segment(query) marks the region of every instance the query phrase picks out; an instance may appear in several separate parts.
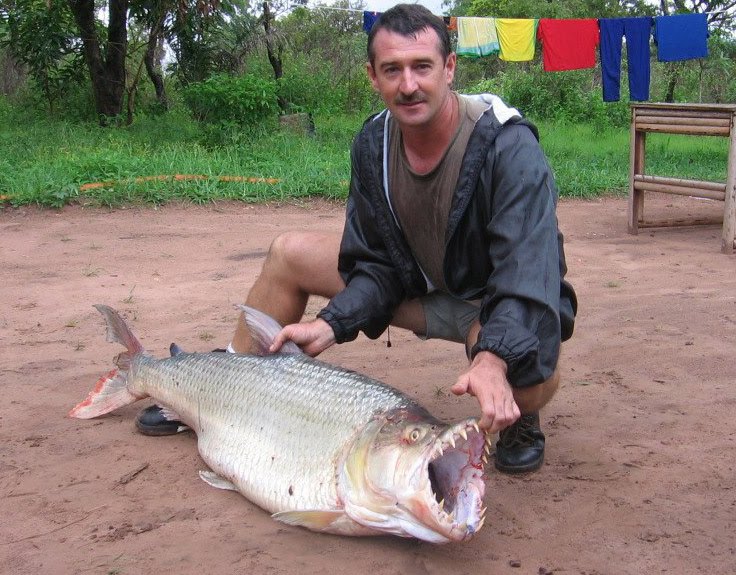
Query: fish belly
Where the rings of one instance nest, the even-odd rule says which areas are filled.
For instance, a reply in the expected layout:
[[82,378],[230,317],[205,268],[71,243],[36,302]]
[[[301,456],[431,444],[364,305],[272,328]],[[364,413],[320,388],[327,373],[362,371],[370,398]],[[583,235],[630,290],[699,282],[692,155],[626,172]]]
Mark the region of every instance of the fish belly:
[[182,354],[163,360],[142,357],[131,369],[133,384],[176,412],[197,434],[199,451],[203,459],[217,474],[233,483],[248,499],[270,512],[309,510],[338,510],[342,508],[337,492],[336,475],[341,458],[357,434],[376,415],[388,410],[411,405],[412,401],[393,388],[364,376],[323,363],[304,355],[284,355],[260,356],[214,353],[210,354]]

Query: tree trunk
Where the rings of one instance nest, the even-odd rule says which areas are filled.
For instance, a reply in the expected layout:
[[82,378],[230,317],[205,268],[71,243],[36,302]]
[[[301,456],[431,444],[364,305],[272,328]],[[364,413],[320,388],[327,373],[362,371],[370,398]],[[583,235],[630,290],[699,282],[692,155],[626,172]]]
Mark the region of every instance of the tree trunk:
[[674,63],[670,63],[671,69],[667,83],[667,88],[664,100],[665,102],[670,103],[674,102],[675,89],[676,89],[679,79],[680,71],[681,67],[680,67],[679,63],[675,62]]
[[128,0],[110,0],[108,8],[109,20],[107,31],[107,41],[104,58],[96,28],[94,0],[67,0],[81,34],[84,50],[85,59],[89,69],[96,109],[101,126],[108,125],[109,121],[121,114],[123,97],[125,92],[125,60],[127,48],[127,22]]
[[[274,46],[273,35],[271,31],[271,24],[273,19],[268,2],[263,2],[263,26],[264,26],[267,55],[274,72],[274,78],[278,84],[283,75],[283,66],[281,56],[282,51],[281,46]],[[284,114],[288,108],[288,102],[282,96],[277,96],[278,105]]]
[[168,109],[168,100],[165,88],[161,66],[161,43],[164,23],[167,13],[162,10],[161,16],[151,29],[144,58],[144,61],[147,73],[154,87],[157,100],[165,110]]

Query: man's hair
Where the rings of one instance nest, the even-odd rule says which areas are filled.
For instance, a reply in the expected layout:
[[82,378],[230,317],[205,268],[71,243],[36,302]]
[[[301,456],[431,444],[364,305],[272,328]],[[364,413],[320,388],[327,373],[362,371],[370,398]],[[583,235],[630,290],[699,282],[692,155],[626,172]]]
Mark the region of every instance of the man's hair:
[[368,36],[367,51],[369,62],[374,66],[375,56],[373,49],[373,42],[377,32],[383,29],[404,36],[416,38],[417,34],[426,29],[435,31],[439,40],[439,49],[445,62],[451,51],[449,32],[443,19],[431,13],[430,9],[418,4],[398,4],[382,13],[373,26]]

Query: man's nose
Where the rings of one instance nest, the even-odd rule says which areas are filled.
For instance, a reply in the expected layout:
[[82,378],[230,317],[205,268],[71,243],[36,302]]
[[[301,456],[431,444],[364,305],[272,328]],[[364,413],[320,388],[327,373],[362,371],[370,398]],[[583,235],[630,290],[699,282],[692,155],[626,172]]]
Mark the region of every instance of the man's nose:
[[406,68],[403,72],[401,78],[401,82],[399,88],[402,93],[406,95],[413,94],[418,88],[418,86],[413,72],[410,68]]

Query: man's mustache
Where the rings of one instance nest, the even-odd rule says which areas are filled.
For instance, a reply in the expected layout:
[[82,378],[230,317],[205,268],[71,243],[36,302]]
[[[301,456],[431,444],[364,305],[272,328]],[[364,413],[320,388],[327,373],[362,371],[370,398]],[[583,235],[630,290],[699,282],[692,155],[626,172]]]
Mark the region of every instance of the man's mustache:
[[417,91],[408,96],[401,94],[397,95],[395,99],[395,104],[413,104],[422,102],[426,101],[426,96],[422,91]]

